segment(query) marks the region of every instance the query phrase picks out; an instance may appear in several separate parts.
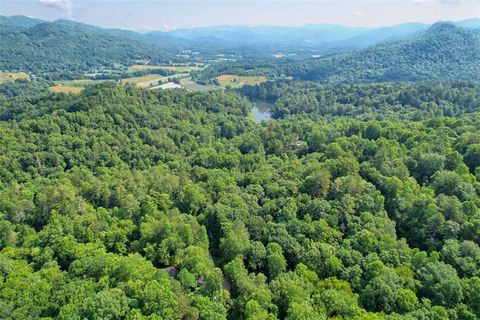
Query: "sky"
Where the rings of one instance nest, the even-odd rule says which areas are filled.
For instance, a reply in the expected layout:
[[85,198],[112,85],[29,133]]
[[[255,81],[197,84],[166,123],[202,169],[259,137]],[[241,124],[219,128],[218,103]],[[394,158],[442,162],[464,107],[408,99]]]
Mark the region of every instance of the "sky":
[[165,30],[223,25],[241,25],[256,26],[260,25],[293,26],[325,23],[364,27],[377,27],[409,22],[433,23],[437,21],[456,21],[480,16],[480,0],[313,0],[308,1],[296,0],[282,0],[278,1],[264,0],[148,0],[41,0],[0,0],[0,15],[24,15],[47,20],[64,18],[104,27],[128,29],[138,31]]

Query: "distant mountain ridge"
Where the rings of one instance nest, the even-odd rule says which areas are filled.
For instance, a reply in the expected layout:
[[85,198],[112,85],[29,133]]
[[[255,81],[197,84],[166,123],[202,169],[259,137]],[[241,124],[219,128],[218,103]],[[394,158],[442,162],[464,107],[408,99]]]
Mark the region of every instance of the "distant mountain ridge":
[[472,19],[468,19],[460,21],[455,23],[455,25],[466,28],[473,29],[480,29],[480,18],[470,18]]
[[403,81],[442,80],[452,79],[480,81],[480,32],[459,27],[452,23],[441,23],[435,24],[420,34],[410,39],[381,44],[365,49],[336,55],[321,59],[304,61],[287,67],[286,73],[299,79],[326,82],[370,82]]
[[[25,71],[52,79],[71,78],[72,74],[78,76],[89,71],[118,64],[128,65],[140,60],[148,60],[154,63],[161,63],[173,61],[185,61],[179,54],[185,49],[200,51],[212,58],[224,52],[239,56],[251,54],[248,59],[264,60],[273,58],[274,53],[293,51],[303,54],[297,60],[311,57],[311,52],[334,56],[295,64],[286,68],[289,73],[305,79],[314,79],[318,81],[383,81],[387,79],[425,79],[429,77],[440,78],[445,75],[459,79],[475,77],[476,68],[468,68],[469,64],[476,67],[476,63],[467,59],[468,65],[462,65],[463,58],[456,60],[458,51],[462,57],[478,57],[471,50],[478,50],[477,46],[464,43],[466,39],[480,37],[480,17],[452,23],[441,23],[431,26],[420,23],[409,23],[379,28],[368,29],[326,24],[297,27],[270,27],[220,26],[204,28],[174,30],[169,32],[158,31],[143,33],[118,29],[106,29],[74,21],[62,19],[50,22],[22,16],[0,17],[0,36],[2,40],[0,70]],[[437,25],[448,25],[454,28],[444,34],[439,34],[431,48],[424,43]],[[443,70],[436,70],[432,73],[427,70],[420,70],[423,63],[427,69],[442,65]],[[419,50],[412,54],[420,44],[425,52],[437,50],[426,57]],[[447,59],[453,59],[456,70],[451,70]],[[371,70],[365,72],[369,63],[373,63]],[[434,61],[428,57],[435,57],[440,60]],[[450,37],[457,33],[455,40]],[[464,36],[459,37],[459,29]],[[443,36],[448,36],[445,43]]]
[[277,27],[261,26],[257,27],[235,26],[219,26],[203,28],[174,30],[167,33],[177,37],[191,40],[195,40],[203,38],[215,38],[222,41],[239,43],[243,44],[268,43],[284,43],[295,42],[307,44],[315,44],[327,42],[334,40],[344,40],[359,35],[368,29],[331,25],[307,25],[302,27]]
[[373,45],[386,41],[392,41],[405,39],[415,35],[426,30],[429,26],[425,24],[419,23],[408,23],[392,26],[372,29],[364,32],[359,35],[345,40],[334,43],[337,47],[349,47],[358,49],[362,48],[366,48]]
[[[290,27],[260,26],[256,27],[238,26],[221,26],[187,29],[179,29],[162,33],[193,41],[201,39],[216,39],[227,42],[236,42],[243,45],[247,44],[270,43],[290,43],[294,42],[300,44],[310,46],[326,45],[330,47],[349,48],[363,48],[388,40],[397,40],[404,39],[428,29],[431,25],[415,22],[375,28],[362,28],[328,24],[312,24],[299,27]],[[460,27],[471,29],[480,29],[480,18],[473,18],[452,23]]]
[[[227,43],[234,43],[238,45],[273,44],[294,43],[313,46],[323,44],[341,47],[364,48],[386,40],[399,40],[426,30],[430,25],[416,22],[404,23],[396,25],[373,28],[365,28],[331,24],[309,24],[299,27],[265,26],[216,26],[187,29],[177,29],[170,31],[153,31],[142,33],[119,29],[107,29],[70,20],[60,19],[51,23],[69,25],[94,30],[103,30],[115,35],[155,43],[156,39],[161,39],[176,44],[180,43],[184,45],[204,39],[214,40]],[[5,25],[21,27],[30,27],[46,21],[23,16],[0,16],[0,25]],[[480,29],[480,18],[473,18],[451,23],[461,27],[471,29]]]
[[46,22],[46,21],[29,17],[23,16],[6,16],[0,15],[0,25],[5,25],[19,27],[27,28],[32,27],[40,23]]

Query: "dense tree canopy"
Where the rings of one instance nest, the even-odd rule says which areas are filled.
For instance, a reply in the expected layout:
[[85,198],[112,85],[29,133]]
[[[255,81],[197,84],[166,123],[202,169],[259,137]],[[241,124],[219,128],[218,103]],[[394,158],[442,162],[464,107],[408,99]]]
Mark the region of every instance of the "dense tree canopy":
[[[285,80],[283,81],[271,81],[253,86],[245,86],[239,90],[251,99],[267,101],[272,104],[271,113],[274,118],[281,118],[295,114],[304,114],[315,118],[336,117],[352,117],[367,120],[398,119],[415,121],[440,116],[452,117],[480,111],[480,87],[477,83],[465,81],[408,83],[356,84],[321,84],[309,82]],[[379,129],[370,123],[366,133],[368,138],[377,138]],[[472,145],[472,156],[467,156],[467,164],[475,157],[475,147]]]
[[119,64],[129,65],[138,60],[150,60],[154,62],[167,62],[175,58],[175,55],[165,50],[160,50],[151,44],[140,41],[141,39],[134,39],[102,29],[91,26],[78,24],[74,25],[60,22],[43,22],[27,27],[13,25],[0,21],[0,36],[1,40],[0,53],[0,70],[16,70],[25,71],[50,80],[67,79],[84,76],[83,74],[106,68],[113,69]]
[[[327,319],[475,319],[480,317],[480,165],[478,161],[480,129],[477,86],[462,83],[438,88],[401,86],[342,87],[350,104],[361,100],[361,91],[371,91],[375,101],[383,90],[384,119],[368,120],[347,116],[309,119],[299,115],[255,125],[249,116],[251,105],[242,97],[230,91],[191,93],[182,90],[156,91],[109,85],[90,88],[78,95],[53,94],[0,98],[0,317],[4,319]],[[445,117],[443,110],[422,121],[403,121],[394,101],[413,91],[418,93],[419,105],[436,99],[441,111],[448,103],[458,117]],[[285,105],[292,115],[300,104]],[[325,97],[334,99],[335,90],[330,88]],[[407,114],[417,108],[417,104],[408,104]]]
[[475,31],[466,30],[449,23],[439,22],[430,27],[425,33],[411,39],[395,42],[381,44],[365,49],[332,56],[324,59],[313,60],[292,64],[285,65],[286,73],[300,79],[327,82],[373,82],[435,80],[459,79],[480,81],[480,35]]

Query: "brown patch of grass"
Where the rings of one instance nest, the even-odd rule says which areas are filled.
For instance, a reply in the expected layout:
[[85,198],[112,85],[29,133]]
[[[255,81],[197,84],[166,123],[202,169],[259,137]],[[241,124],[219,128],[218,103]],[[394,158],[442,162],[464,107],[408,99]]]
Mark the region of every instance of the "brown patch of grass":
[[49,88],[51,91],[59,93],[72,94],[77,94],[81,92],[84,88],[85,87],[77,86],[60,85],[56,85]]

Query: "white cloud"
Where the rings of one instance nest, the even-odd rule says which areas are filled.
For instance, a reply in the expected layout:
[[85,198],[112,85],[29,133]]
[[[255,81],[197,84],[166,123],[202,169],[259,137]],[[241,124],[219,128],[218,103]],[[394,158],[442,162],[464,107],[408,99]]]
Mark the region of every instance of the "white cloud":
[[73,0],[38,0],[38,3],[55,9],[67,16],[70,16],[72,12],[73,4]]

